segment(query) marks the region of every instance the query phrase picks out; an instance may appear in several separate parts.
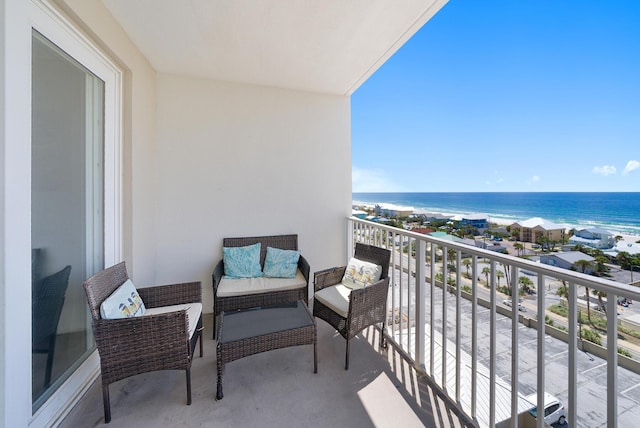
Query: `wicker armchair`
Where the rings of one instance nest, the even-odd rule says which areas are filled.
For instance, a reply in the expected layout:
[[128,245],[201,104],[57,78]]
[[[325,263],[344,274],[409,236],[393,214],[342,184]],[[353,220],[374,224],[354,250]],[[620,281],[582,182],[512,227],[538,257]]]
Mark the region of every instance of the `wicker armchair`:
[[[241,310],[255,307],[294,302],[301,300],[308,304],[308,287],[310,271],[310,264],[301,254],[298,261],[298,268],[306,282],[306,286],[301,288],[279,291],[273,291],[235,296],[220,296],[218,292],[219,286],[225,274],[223,259],[217,263],[212,274],[212,282],[214,299],[213,336],[215,340],[217,333],[217,319],[223,311]],[[285,250],[298,250],[298,235],[287,235],[231,238],[223,238],[223,247],[241,247],[261,243],[260,265],[264,266],[268,246]]]
[[[92,317],[92,327],[100,357],[105,422],[110,422],[111,418],[109,396],[109,385],[119,380],[147,372],[159,370],[186,370],[187,404],[191,405],[191,381],[190,370],[196,342],[201,338],[202,324],[201,313],[194,332],[189,337],[189,321],[186,310],[174,310],[170,312],[120,319],[101,319],[100,304],[128,279],[125,263],[121,262],[94,275],[85,281],[84,285]],[[136,289],[147,309],[202,302],[200,282],[186,283]],[[200,356],[203,354],[203,344],[200,339]]]
[[[340,314],[318,298],[314,299],[313,312],[314,316],[326,321],[336,329],[346,340],[345,371],[349,368],[349,341],[366,327],[382,322],[382,330],[380,344],[381,348],[385,346],[384,331],[386,316],[386,308],[389,284],[388,269],[389,269],[390,251],[383,248],[357,243],[355,249],[355,258],[382,266],[381,278],[375,283],[360,289],[353,289],[348,296],[344,296],[344,308],[348,307],[348,312]],[[320,271],[314,274],[315,293],[329,287],[334,287],[340,284],[347,266],[342,266]]]

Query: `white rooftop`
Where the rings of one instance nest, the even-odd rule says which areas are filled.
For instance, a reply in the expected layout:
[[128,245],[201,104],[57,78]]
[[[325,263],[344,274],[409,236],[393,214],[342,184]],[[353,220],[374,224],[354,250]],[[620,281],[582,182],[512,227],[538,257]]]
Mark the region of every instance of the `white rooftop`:
[[529,219],[519,222],[514,223],[522,226],[520,227],[531,228],[540,227],[546,230],[550,230],[565,229],[565,227],[544,219],[540,217],[534,217]]

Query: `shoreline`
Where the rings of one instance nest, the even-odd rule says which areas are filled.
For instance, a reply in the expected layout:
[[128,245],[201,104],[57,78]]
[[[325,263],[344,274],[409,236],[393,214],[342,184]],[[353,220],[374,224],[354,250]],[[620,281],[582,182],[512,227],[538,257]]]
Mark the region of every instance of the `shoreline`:
[[[377,205],[389,209],[410,210],[415,214],[437,214],[445,216],[457,217],[472,214],[468,213],[441,212],[436,210],[418,209],[411,207],[402,206],[389,203],[372,203],[352,201],[352,208],[361,207],[372,209]],[[595,227],[601,228],[606,230],[617,236],[622,236],[620,242],[635,243],[640,240],[640,233],[636,233],[625,231],[621,231],[616,229],[594,224],[586,225],[576,225],[564,223],[556,223],[565,227],[567,231],[573,229]],[[483,213],[476,214],[486,215],[488,222],[502,226],[509,226],[518,221],[523,221],[527,219],[514,218],[506,218]]]

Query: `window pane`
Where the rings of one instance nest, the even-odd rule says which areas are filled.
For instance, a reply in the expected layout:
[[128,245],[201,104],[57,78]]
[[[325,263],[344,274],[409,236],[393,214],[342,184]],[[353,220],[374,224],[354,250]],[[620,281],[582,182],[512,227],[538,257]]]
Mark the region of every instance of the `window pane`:
[[103,129],[104,83],[74,60],[35,31],[32,40],[32,347],[32,394],[34,411],[46,400],[95,348],[86,298],[82,285],[84,279],[104,266],[103,191]]

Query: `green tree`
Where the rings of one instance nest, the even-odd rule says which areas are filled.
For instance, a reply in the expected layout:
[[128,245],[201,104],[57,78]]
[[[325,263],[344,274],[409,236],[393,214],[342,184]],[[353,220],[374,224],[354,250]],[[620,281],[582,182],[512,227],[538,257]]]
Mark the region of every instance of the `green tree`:
[[481,272],[485,277],[486,285],[489,286],[489,275],[491,272],[489,268],[488,267],[484,267]]
[[632,259],[631,255],[627,252],[621,251],[623,252],[619,252],[616,256],[616,261],[620,266],[620,267],[624,269],[628,269],[631,264]]
[[497,286],[499,287],[500,285],[500,279],[504,277],[505,275],[503,271],[501,270],[497,270],[496,273]]
[[462,260],[462,264],[466,269],[466,275],[469,279],[470,275],[469,271],[470,267],[471,263],[472,265],[471,259],[467,258],[466,258]]
[[513,246],[517,251],[517,256],[520,256],[523,249],[524,249],[524,245],[522,243],[518,242],[516,242]]
[[605,314],[606,316],[606,306],[604,303],[603,298],[605,298],[607,297],[607,293],[600,290],[593,290],[593,293],[597,296],[599,303],[600,307]]
[[518,280],[518,282],[520,286],[520,290],[519,295],[528,294],[532,292],[534,287],[534,284],[532,280],[525,276],[520,276]]
[[605,265],[608,261],[607,257],[603,255],[599,255],[595,257],[596,267],[596,271],[599,273],[605,273],[609,271],[609,268]]
[[556,293],[556,294],[562,298],[566,299],[566,300],[568,304],[569,295],[569,291],[568,286],[567,286],[565,281],[563,279],[562,284],[562,285],[557,288]]
[[[592,263],[591,262],[587,260],[582,259],[577,261],[574,264],[579,271],[580,272],[585,273],[585,272],[588,268],[592,267]],[[591,324],[590,298],[588,297],[590,296],[588,287],[585,287],[585,290],[587,298],[587,303],[586,301],[587,307],[587,318],[589,323]]]

